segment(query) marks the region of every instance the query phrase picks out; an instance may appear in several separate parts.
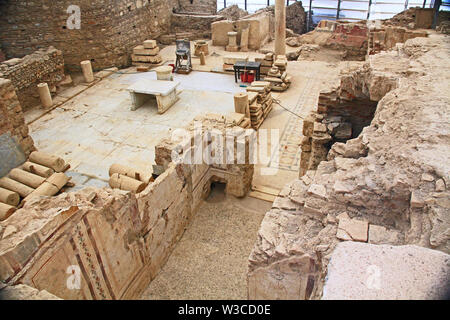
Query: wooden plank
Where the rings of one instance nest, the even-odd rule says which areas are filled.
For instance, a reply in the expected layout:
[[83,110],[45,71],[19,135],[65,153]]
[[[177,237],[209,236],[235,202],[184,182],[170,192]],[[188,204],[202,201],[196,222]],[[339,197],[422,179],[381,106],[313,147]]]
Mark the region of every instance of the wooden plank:
[[252,191],[248,193],[249,197],[251,197],[265,201],[272,203],[273,203],[276,198],[276,196],[270,195],[268,194],[255,191]]
[[258,186],[252,185],[252,191],[257,191],[263,193],[265,193],[271,195],[278,196],[280,190],[275,189],[270,187],[262,186]]

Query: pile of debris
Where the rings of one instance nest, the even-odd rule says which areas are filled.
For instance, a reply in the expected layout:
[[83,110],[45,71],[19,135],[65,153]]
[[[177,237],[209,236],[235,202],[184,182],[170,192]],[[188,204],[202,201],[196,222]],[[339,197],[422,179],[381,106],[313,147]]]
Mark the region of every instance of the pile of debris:
[[290,86],[291,85],[292,77],[287,75],[287,71],[286,73],[285,68],[284,66],[284,70],[279,67],[275,65],[274,65],[269,72],[267,77],[264,78],[265,81],[270,83],[270,89],[274,91],[283,91],[287,90]]
[[225,8],[219,11],[218,12],[217,14],[224,17],[228,19],[228,20],[235,21],[239,20],[249,14],[248,12],[242,9],[240,9],[238,5],[232,5],[230,6]]
[[21,205],[33,196],[55,196],[64,186],[68,185],[70,178],[66,176],[63,172],[67,171],[70,167],[62,158],[36,151],[31,153],[28,161],[19,167],[12,169],[7,176],[0,179],[0,221],[3,221],[10,217],[17,209]]
[[273,101],[271,93],[271,86],[270,82],[264,81],[254,81],[247,89],[249,100],[251,120],[251,125],[253,129],[257,130],[261,125],[272,109],[273,107]]
[[132,60],[132,64],[135,66],[145,66],[150,67],[158,65],[163,61],[159,53],[160,50],[157,44],[156,40],[147,40],[141,45],[137,46],[133,49]]

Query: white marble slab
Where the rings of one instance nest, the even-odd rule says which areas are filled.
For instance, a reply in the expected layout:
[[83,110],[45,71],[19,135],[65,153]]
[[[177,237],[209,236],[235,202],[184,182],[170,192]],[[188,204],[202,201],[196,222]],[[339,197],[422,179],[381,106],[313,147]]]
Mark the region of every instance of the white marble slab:
[[126,89],[129,90],[127,91],[138,93],[167,96],[168,95],[175,90],[180,83],[175,81],[156,80],[148,79],[143,79],[138,81]]

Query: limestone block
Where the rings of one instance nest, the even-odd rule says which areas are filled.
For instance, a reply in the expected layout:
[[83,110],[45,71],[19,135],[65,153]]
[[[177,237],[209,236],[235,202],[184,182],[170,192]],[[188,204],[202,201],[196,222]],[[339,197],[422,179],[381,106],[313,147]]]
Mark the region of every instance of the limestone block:
[[145,40],[143,43],[143,47],[146,49],[153,49],[157,47],[157,43],[156,40]]
[[368,222],[354,219],[350,219],[340,218],[339,221],[338,230],[336,236],[338,239],[343,240],[356,241],[363,242],[367,242],[368,238]]
[[162,62],[162,59],[160,55],[151,56],[147,56],[139,55],[132,54],[132,61],[135,62],[141,62],[148,63],[157,64]]
[[437,192],[442,192],[446,190],[446,186],[444,180],[442,179],[440,179],[436,181],[436,188],[435,188]]
[[314,132],[321,133],[325,133],[327,132],[327,128],[326,125],[319,122],[314,122]]
[[377,245],[352,242],[344,242],[337,245],[332,254],[328,268],[328,272],[323,292],[323,300],[395,300],[448,299],[448,276],[450,272],[450,255],[426,248],[408,245],[404,246]]
[[382,226],[381,226],[370,224],[369,227],[369,233],[368,242],[374,244],[386,244],[397,245],[402,244],[401,240],[403,236],[402,235],[399,231],[394,230],[390,230]]
[[414,191],[411,193],[411,197],[410,204],[411,208],[422,208],[425,204],[424,200],[423,199],[419,193],[418,191]]
[[138,55],[149,55],[153,56],[158,54],[160,50],[159,47],[157,47],[150,49],[145,49],[143,45],[138,45],[140,46],[136,46],[133,50],[133,54]]
[[326,189],[324,185],[314,184],[312,184],[308,190],[308,194],[319,198],[326,199],[327,197],[327,193]]
[[234,65],[237,61],[246,61],[246,63],[249,59],[249,56],[247,55],[235,55],[229,54],[231,55],[225,55],[223,58],[224,64]]

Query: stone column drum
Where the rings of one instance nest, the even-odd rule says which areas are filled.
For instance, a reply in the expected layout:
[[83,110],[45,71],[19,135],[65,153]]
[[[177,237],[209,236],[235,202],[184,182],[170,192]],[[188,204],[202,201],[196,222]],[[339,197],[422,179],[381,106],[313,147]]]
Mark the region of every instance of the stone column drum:
[[92,69],[91,61],[89,60],[85,60],[80,63],[85,80],[88,83],[90,83],[94,81],[94,77]]
[[38,91],[42,105],[45,108],[50,108],[53,104],[53,103],[49,88],[47,83],[40,83],[37,85]]

